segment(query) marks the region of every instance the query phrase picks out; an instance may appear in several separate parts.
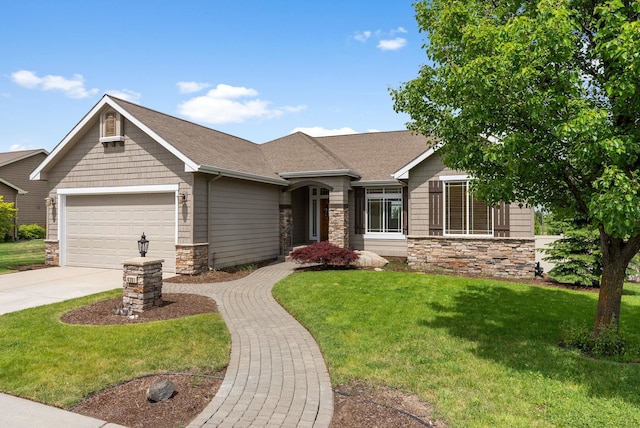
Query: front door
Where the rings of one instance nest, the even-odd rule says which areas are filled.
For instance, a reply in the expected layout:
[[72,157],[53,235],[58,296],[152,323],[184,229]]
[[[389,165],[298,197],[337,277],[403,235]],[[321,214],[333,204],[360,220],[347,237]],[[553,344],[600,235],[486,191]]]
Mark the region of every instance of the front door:
[[329,238],[329,199],[320,199],[320,241],[327,241]]

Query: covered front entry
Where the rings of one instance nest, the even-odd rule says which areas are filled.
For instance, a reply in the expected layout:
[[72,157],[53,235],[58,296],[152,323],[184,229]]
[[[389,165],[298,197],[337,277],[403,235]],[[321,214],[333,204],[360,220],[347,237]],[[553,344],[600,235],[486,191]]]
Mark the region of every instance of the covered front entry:
[[118,269],[122,268],[122,260],[139,256],[137,243],[143,231],[150,242],[148,256],[164,259],[163,270],[170,272],[175,272],[176,215],[175,193],[143,193],[139,194],[73,195],[67,196],[64,205],[64,243],[61,247],[61,258],[64,264],[71,266],[96,267]]

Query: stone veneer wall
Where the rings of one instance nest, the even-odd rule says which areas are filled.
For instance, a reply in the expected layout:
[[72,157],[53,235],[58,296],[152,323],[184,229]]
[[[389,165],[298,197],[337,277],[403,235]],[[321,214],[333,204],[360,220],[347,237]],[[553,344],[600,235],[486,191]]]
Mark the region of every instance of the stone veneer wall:
[[45,240],[45,264],[51,266],[59,266],[59,240]]
[[176,274],[191,275],[197,274],[208,270],[209,264],[208,258],[209,256],[209,243],[204,243],[202,244],[180,244],[176,245]]
[[292,247],[293,225],[293,211],[291,205],[280,205],[279,212],[280,249],[280,254],[283,255]]
[[348,207],[345,205],[329,204],[329,242],[340,247],[347,248],[349,247],[349,216]]
[[430,237],[409,237],[407,262],[412,269],[430,271],[474,275],[527,278],[533,278],[535,265],[535,239],[514,238]]

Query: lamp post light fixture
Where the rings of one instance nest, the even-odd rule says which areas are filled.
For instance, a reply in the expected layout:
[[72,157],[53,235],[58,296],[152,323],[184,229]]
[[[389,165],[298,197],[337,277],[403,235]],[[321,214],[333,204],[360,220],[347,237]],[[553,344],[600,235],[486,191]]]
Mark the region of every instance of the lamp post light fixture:
[[148,250],[149,242],[146,238],[144,231],[143,233],[140,240],[138,240],[138,250],[140,253],[141,258],[142,257],[146,257],[145,256]]

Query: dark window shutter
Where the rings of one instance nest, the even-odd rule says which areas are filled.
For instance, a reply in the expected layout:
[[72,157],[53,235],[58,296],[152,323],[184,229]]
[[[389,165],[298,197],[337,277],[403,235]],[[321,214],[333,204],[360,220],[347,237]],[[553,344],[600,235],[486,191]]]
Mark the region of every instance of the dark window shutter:
[[431,180],[429,183],[429,235],[434,236],[439,236],[443,235],[443,182],[439,180]]
[[403,187],[402,190],[402,215],[403,233],[404,235],[408,235],[408,198],[409,196],[408,187]]
[[355,205],[355,226],[354,224],[355,234],[360,234],[360,235],[365,233],[365,217],[366,213],[365,208],[365,189],[361,187],[354,187]]
[[500,203],[499,207],[494,208],[494,222],[495,220],[494,229],[494,237],[510,237],[509,206],[508,204]]

